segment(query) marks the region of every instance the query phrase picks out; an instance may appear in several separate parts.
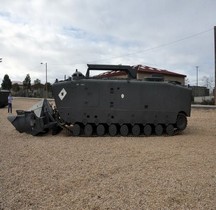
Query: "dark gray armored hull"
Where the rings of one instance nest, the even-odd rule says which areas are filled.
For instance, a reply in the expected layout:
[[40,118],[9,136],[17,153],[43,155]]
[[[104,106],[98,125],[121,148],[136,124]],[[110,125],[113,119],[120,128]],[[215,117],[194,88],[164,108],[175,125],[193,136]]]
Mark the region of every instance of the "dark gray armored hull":
[[[116,135],[119,131],[121,135],[126,135],[132,132],[132,134],[150,134],[154,131],[159,135],[165,131],[169,134],[173,134],[174,130],[184,130],[187,125],[187,117],[190,116],[191,108],[191,91],[189,88],[171,83],[165,82],[160,82],[137,80],[134,78],[122,80],[114,79],[100,79],[80,76],[75,78],[53,84],[53,93],[56,105],[60,118],[68,125],[73,125],[73,131],[75,135],[80,135],[83,129],[85,135],[92,135],[95,131],[98,135],[106,133],[105,131],[112,135]],[[109,66],[94,65],[94,67],[101,69],[108,69]],[[131,69],[127,65],[126,68]],[[119,66],[113,66],[117,68]]]

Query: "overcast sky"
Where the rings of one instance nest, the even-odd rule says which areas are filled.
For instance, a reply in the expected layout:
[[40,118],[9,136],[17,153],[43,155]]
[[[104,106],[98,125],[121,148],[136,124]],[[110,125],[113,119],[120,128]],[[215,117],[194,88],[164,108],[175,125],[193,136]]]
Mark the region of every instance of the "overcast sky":
[[2,58],[0,65],[0,83],[6,73],[12,81],[23,81],[28,73],[30,75],[32,82],[36,79],[40,79],[42,83],[45,82],[45,66],[41,62],[48,64],[48,81],[53,83],[56,78],[61,79],[72,74],[76,68],[85,73],[87,63],[110,64],[120,64],[135,65],[140,64],[168,70],[187,75],[191,85],[196,84],[196,66],[199,66],[199,84],[201,84],[204,76],[214,78],[214,27],[216,24],[216,0],[54,0],[0,0],[0,58]]

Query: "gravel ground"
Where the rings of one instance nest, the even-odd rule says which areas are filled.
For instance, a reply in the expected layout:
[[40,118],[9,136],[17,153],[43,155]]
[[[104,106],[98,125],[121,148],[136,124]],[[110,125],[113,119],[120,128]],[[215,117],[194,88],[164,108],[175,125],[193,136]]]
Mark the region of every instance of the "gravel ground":
[[[216,209],[216,110],[192,109],[192,115],[188,120],[188,127],[183,133],[172,137],[164,136],[158,137],[154,136],[148,137],[72,137],[63,132],[56,136],[49,134],[39,137],[18,133],[7,119],[7,108],[0,109],[0,210],[28,209],[74,209],[78,210],[87,209],[97,210],[102,209],[174,209]],[[32,106],[37,101],[14,98],[13,109],[26,109]]]

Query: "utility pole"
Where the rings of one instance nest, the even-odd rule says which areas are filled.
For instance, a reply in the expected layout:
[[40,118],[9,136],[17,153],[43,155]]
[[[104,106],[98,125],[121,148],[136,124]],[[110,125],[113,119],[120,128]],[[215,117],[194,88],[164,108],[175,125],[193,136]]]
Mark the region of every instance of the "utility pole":
[[45,95],[46,100],[48,96],[48,92],[47,81],[47,61],[46,63],[42,63],[40,64],[45,64],[45,81],[46,79],[45,88],[46,92]]
[[46,77],[46,99],[48,97],[48,93],[47,80],[47,63],[45,63]]
[[214,58],[215,70],[215,74],[214,77],[215,75],[215,79],[214,94],[214,103],[216,106],[216,26],[214,26],[214,56],[215,54]]
[[196,85],[198,88],[198,74],[199,66],[196,66]]

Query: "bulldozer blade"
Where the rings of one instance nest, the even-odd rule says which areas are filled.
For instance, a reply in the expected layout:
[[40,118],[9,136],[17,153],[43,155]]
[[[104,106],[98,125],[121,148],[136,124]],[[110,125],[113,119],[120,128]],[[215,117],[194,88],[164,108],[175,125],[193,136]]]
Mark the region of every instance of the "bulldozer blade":
[[39,102],[33,106],[27,111],[21,110],[17,110],[17,116],[10,115],[9,114],[8,119],[12,124],[20,133],[24,132],[33,135],[43,134],[49,131],[49,129],[56,129],[57,125],[57,122],[54,117],[54,113],[52,108],[48,101],[44,99]]

